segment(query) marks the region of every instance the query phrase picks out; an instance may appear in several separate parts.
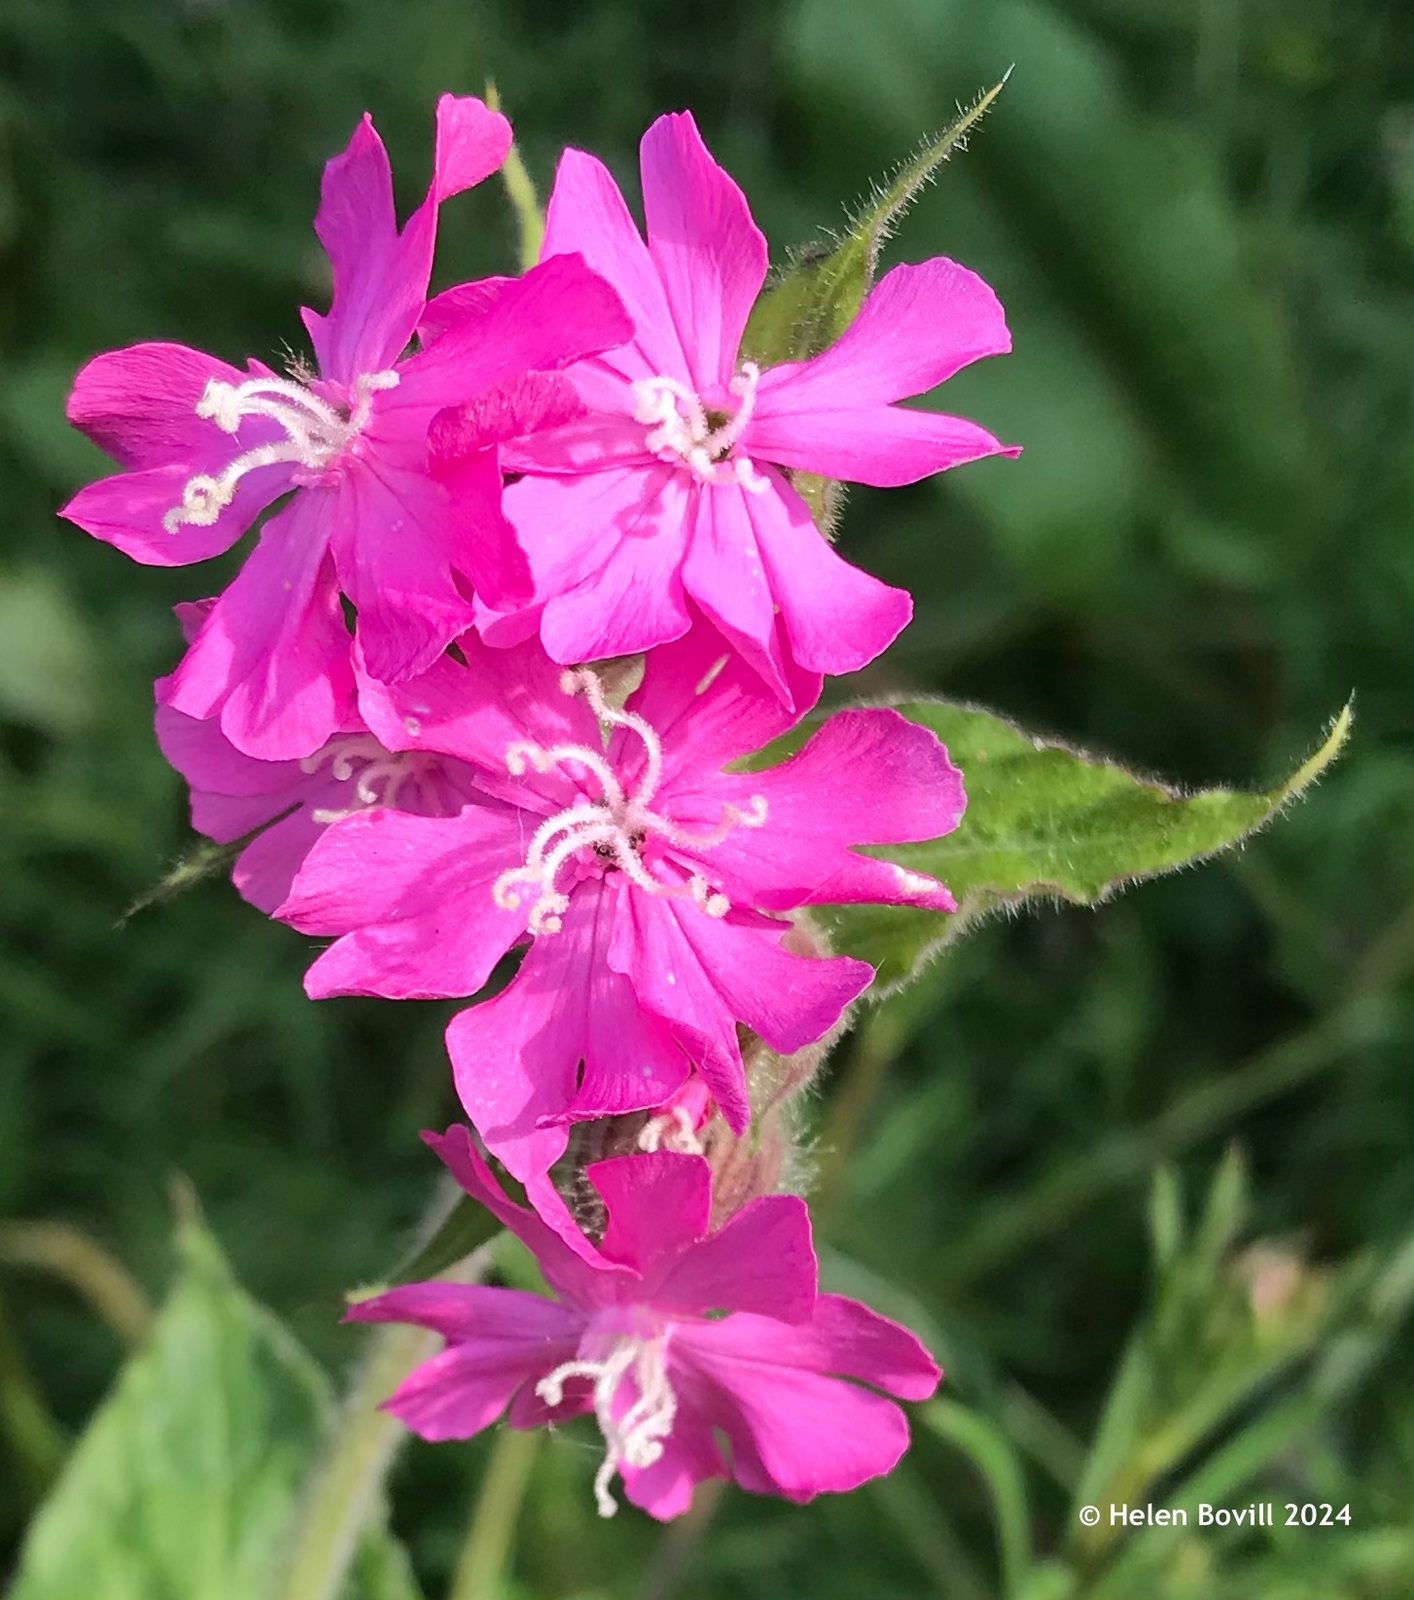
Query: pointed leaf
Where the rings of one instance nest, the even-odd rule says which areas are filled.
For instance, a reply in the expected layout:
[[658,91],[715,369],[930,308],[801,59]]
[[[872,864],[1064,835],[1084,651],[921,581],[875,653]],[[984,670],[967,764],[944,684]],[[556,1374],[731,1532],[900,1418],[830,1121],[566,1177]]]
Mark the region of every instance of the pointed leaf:
[[1349,706],[1337,718],[1319,749],[1284,782],[1269,791],[1253,793],[1218,788],[1189,793],[1027,733],[986,710],[939,701],[903,703],[895,709],[938,734],[962,771],[969,804],[957,830],[940,840],[868,852],[938,877],[951,888],[960,909],[953,916],[914,908],[875,906],[827,907],[817,915],[837,951],[873,962],[880,978],[869,994],[877,1000],[909,979],[925,959],[988,912],[1039,897],[1093,906],[1131,882],[1180,867],[1228,848],[1264,825],[1316,779],[1341,750],[1352,720]]
[[752,311],[742,342],[742,353],[764,365],[807,358],[834,342],[852,323],[872,282],[880,252],[914,198],[956,150],[965,149],[966,138],[995,101],[1005,82],[1004,77],[907,161],[831,243],[804,248],[781,277],[763,292]]

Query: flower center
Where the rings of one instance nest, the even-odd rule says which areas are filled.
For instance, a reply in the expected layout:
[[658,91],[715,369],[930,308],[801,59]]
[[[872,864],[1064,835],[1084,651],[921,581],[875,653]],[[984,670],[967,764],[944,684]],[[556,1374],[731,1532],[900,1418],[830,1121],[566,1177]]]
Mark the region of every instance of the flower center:
[[[536,1392],[550,1407],[561,1404],[565,1381],[577,1377],[592,1379],[594,1412],[605,1441],[606,1453],[593,1483],[600,1516],[615,1516],[618,1507],[608,1487],[623,1465],[639,1468],[651,1466],[663,1453],[664,1441],[670,1436],[677,1411],[677,1399],[666,1374],[666,1332],[653,1337],[620,1336],[603,1360],[573,1360],[562,1364],[537,1383]],[[614,1401],[620,1382],[630,1374],[638,1396],[615,1420]]]
[[184,485],[181,503],[163,514],[163,530],[173,534],[183,525],[212,526],[231,502],[240,481],[250,470],[285,462],[317,477],[338,457],[369,420],[373,393],[397,386],[399,375],[393,370],[360,375],[353,385],[351,403],[346,412],[295,380],[261,375],[235,385],[210,378],[195,408],[197,414],[234,436],[246,418],[260,416],[276,421],[286,437],[256,446],[238,456],[218,475],[196,474]]
[[753,413],[760,370],[754,362],[745,362],[728,387],[739,402],[733,414],[706,408],[697,394],[675,379],[660,375],[632,383],[635,421],[652,427],[645,440],[646,448],[663,460],[682,460],[699,481],[709,484],[736,483],[755,494],[764,491],[769,485],[747,456],[735,454],[735,448]]
[[343,808],[315,808],[310,814],[313,821],[322,824],[333,823],[364,809],[379,805],[395,806],[400,789],[421,767],[422,752],[391,753],[371,734],[335,737],[313,754],[300,760],[300,769],[311,777],[328,762],[331,776],[343,784],[355,778],[352,804]]
[[570,897],[556,886],[560,871],[573,864],[621,870],[638,888],[653,895],[691,898],[708,916],[721,917],[729,910],[729,900],[696,871],[684,881],[665,881],[652,873],[642,857],[642,846],[651,835],[684,849],[711,847],[725,839],[734,826],[759,827],[767,820],[766,798],[754,794],[745,808],[724,804],[718,826],[706,835],[694,835],[652,809],[650,803],[662,777],[662,745],[655,729],[638,714],[611,708],[605,702],[601,682],[591,670],[583,669],[564,673],[560,685],[566,694],[584,693],[605,734],[614,727],[630,728],[643,742],[647,754],[642,774],[633,792],[627,791],[601,750],[571,743],[543,747],[518,740],[507,749],[506,762],[511,775],[521,776],[531,767],[542,773],[566,763],[576,763],[593,777],[601,791],[598,800],[586,799],[545,820],[532,837],[524,864],[499,875],[492,888],[493,899],[503,909],[518,909],[524,886],[539,891],[528,918],[529,931],[534,935],[558,933]]

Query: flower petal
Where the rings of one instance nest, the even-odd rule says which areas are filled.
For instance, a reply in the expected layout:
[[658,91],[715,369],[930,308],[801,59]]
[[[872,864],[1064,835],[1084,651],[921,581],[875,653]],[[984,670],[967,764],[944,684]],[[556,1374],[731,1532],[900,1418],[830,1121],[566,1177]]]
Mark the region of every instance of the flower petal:
[[585,1308],[613,1302],[635,1275],[602,1259],[580,1235],[573,1250],[534,1210],[511,1203],[500,1187],[464,1125],[452,1125],[443,1136],[425,1130],[421,1138],[439,1157],[465,1192],[485,1206],[531,1250],[548,1284],[565,1300]]
[[[641,1003],[669,1023],[686,1054],[708,1084],[720,1111],[734,1131],[743,1131],[750,1119],[736,1020],[684,934],[669,902],[638,893],[626,897],[626,915],[618,920],[608,959],[613,968],[628,977]],[[690,915],[701,916],[694,907]]]
[[238,856],[232,869],[232,882],[242,898],[271,917],[290,894],[294,880],[309,852],[328,824],[315,819],[307,806],[265,828]]
[[[273,815],[297,802],[309,785],[309,775],[296,760],[269,762],[252,759],[231,744],[215,719],[199,720],[180,713],[164,702],[157,705],[154,722],[157,743],[164,757],[197,793],[206,792],[224,797],[248,797]],[[196,829],[217,840],[223,837],[194,820]],[[238,828],[224,838],[236,838],[249,828]],[[170,680],[158,683],[159,697],[165,692]]]
[[426,199],[398,235],[388,157],[370,117],[366,113],[345,151],[325,166],[315,230],[334,267],[334,296],[329,314],[304,313],[324,377],[350,383],[359,375],[388,369],[409,341],[423,310],[435,241],[437,211],[442,200],[481,181],[502,163],[512,138],[508,121],[475,98],[443,95],[438,103],[432,182]]
[[704,1157],[663,1150],[610,1157],[593,1163],[585,1169],[585,1176],[604,1202],[608,1219],[598,1248],[606,1258],[643,1273],[665,1256],[675,1257],[707,1236],[711,1209],[711,1172]]
[[952,261],[938,256],[922,263],[897,265],[874,285],[853,322],[833,345],[806,361],[775,366],[762,374],[752,423],[797,413],[863,409],[926,393],[978,358],[1007,352],[1012,346],[1001,306],[992,290],[974,273]]
[[[821,1038],[838,1022],[846,1006],[867,988],[875,975],[869,964],[846,957],[809,957],[793,955],[780,945],[785,928],[760,927],[733,913],[719,919],[706,916],[693,907],[673,906],[671,913],[701,967],[732,1016],[756,1032],[774,1049],[788,1055]],[[661,997],[662,989],[654,982],[654,994]]]
[[[449,562],[455,520],[475,515],[475,511],[454,512],[449,489],[423,474],[372,460],[347,472],[339,486],[333,554],[341,585],[356,609],[360,657],[369,674],[382,681],[401,681],[424,671],[443,654],[448,644],[472,625],[474,614],[470,601],[458,590]],[[466,528],[458,530],[465,542]]]
[[695,391],[711,393],[726,385],[734,374],[737,353],[749,313],[764,283],[768,262],[766,240],[754,223],[743,192],[708,152],[690,112],[660,116],[643,136],[640,155],[648,251],[662,278]]
[[524,932],[525,914],[497,906],[490,887],[516,853],[517,827],[514,814],[484,806],[467,806],[455,817],[422,817],[380,806],[331,824],[309,854],[277,916],[305,933],[342,936],[309,968],[304,987],[312,999],[339,994],[371,994],[391,998],[442,998],[475,994],[485,983],[497,962]]
[[[767,1195],[750,1200],[720,1228],[647,1273],[644,1292],[659,1309],[697,1315],[709,1310],[749,1311],[793,1323],[810,1318],[817,1298],[817,1266],[806,1203],[794,1195]],[[607,1235],[601,1247],[607,1252]]]
[[[428,749],[454,756],[477,767],[482,789],[525,807],[540,795],[547,811],[572,803],[575,793],[558,769],[544,775],[531,771],[512,780],[506,760],[513,744],[595,743],[600,737],[598,726],[583,696],[566,694],[561,687],[563,668],[551,661],[537,640],[493,650],[471,634],[457,642],[465,664],[443,655],[425,674],[400,685],[385,685],[363,680],[360,706],[370,728],[391,750]],[[515,859],[523,858],[524,842],[518,842]]]
[[406,1284],[352,1303],[345,1314],[345,1321],[408,1323],[425,1328],[459,1345],[480,1344],[508,1355],[505,1346],[535,1346],[551,1339],[577,1339],[586,1319],[578,1309],[540,1294],[508,1288],[444,1281],[428,1281]]
[[[809,1330],[809,1338],[817,1350],[820,1365],[833,1373],[861,1380],[902,1400],[917,1401],[929,1399],[941,1378],[941,1370],[921,1341],[912,1332],[859,1302],[836,1294],[820,1294]],[[803,1330],[798,1348],[804,1351],[806,1343]]]
[[131,472],[185,463],[208,454],[213,440],[235,455],[239,447],[213,422],[197,415],[196,406],[211,379],[239,386],[246,375],[212,356],[176,343],[145,342],[95,356],[78,371],[66,407],[67,420]]
[[807,671],[839,676],[855,672],[877,657],[906,625],[912,613],[911,596],[846,563],[819,533],[804,502],[775,470],[767,471],[775,492],[745,498],[795,662]]
[[584,883],[573,893],[559,932],[535,937],[517,975],[501,994],[453,1020],[447,1032],[457,1089],[465,1110],[489,1148],[522,1183],[542,1216],[577,1249],[583,1242],[545,1174],[565,1148],[568,1117],[612,1114],[655,1106],[679,1087],[687,1075],[688,1061],[672,1047],[666,1030],[643,1018],[625,979],[607,966],[601,949],[609,934],[602,924],[613,915],[613,898],[600,884]]
[[631,335],[632,325],[616,292],[577,255],[562,255],[537,265],[497,294],[482,315],[454,325],[399,366],[399,385],[380,396],[381,405],[391,411],[410,406],[435,408],[462,405],[483,392],[518,380],[527,370],[556,370],[617,345]]
[[952,415],[890,405],[871,408],[789,411],[763,421],[758,428],[754,419],[743,448],[767,461],[838,480],[888,488],[908,484],[959,465],[994,454],[1019,455],[1019,447],[1006,446],[979,425]]
[[195,474],[217,477],[241,447],[223,434],[224,443],[204,457],[176,466],[166,466],[112,475],[82,488],[61,508],[60,515],[144,565],[181,566],[207,560],[225,551],[250,528],[263,509],[289,487],[289,465],[275,464],[246,472],[236,485],[230,500],[209,526],[183,522],[169,531],[163,519],[182,504],[186,485]]
[[517,1391],[575,1354],[572,1336],[517,1340],[483,1339],[457,1343],[414,1368],[383,1406],[421,1437],[434,1441],[467,1438],[487,1427],[507,1408]]
[[700,489],[693,497],[694,515],[681,577],[685,588],[717,629],[727,638],[784,705],[792,700],[777,622],[775,598],[747,506],[748,493],[734,483]]
[[703,786],[703,795],[744,805],[757,793],[766,801],[766,823],[760,828],[734,827],[721,842],[697,853],[727,894],[768,910],[788,910],[802,905],[865,902],[913,904],[944,911],[956,909],[951,894],[935,880],[856,853],[855,846],[932,840],[954,830],[965,806],[961,776],[937,736],[889,708],[848,709],[831,716],[800,751],[778,766]]
[[844,1492],[893,1469],[908,1445],[908,1427],[900,1408],[886,1398],[826,1374],[817,1365],[822,1352],[809,1324],[792,1326],[744,1311],[717,1321],[679,1324],[674,1333],[672,1377],[676,1387],[678,1370],[690,1370],[717,1389],[713,1420],[731,1439],[733,1476],[746,1489],[803,1502],[824,1491]]
[[709,1479],[731,1476],[712,1428],[713,1405],[720,1403],[711,1386],[687,1368],[679,1368],[672,1376],[678,1405],[671,1433],[663,1442],[663,1454],[650,1465],[640,1468],[624,1463],[619,1467],[627,1500],[660,1521],[668,1521],[688,1510],[696,1483]]
[[306,489],[267,522],[240,572],[208,612],[190,648],[171,679],[168,703],[189,716],[204,718],[219,714],[223,733],[238,749],[262,760],[279,760],[309,755],[355,715],[350,648],[328,551],[330,495]]
[[680,574],[687,492],[674,469],[663,467],[644,471],[615,469],[578,478],[525,478],[506,495],[506,509],[531,562],[538,593],[545,597],[540,635],[551,658],[569,664],[640,652],[682,635],[690,625]]
[[688,364],[657,265],[651,257],[611,175],[600,160],[582,151],[568,148],[561,156],[547,208],[541,260],[574,251],[616,288],[634,326],[631,343],[611,364],[622,368],[629,357],[629,377],[662,374],[686,375]]
[[[686,636],[660,646],[647,655],[642,683],[627,702],[627,708],[645,718],[657,731],[663,744],[662,796],[697,789],[706,774],[716,774],[728,763],[756,751],[790,727],[815,704],[821,689],[821,678],[787,664],[794,711],[783,705],[713,627],[699,621]],[[627,735],[616,734],[610,750],[632,776]]]
[[547,1174],[567,1146],[567,1126],[562,1120],[575,1095],[583,1048],[583,1004],[575,1002],[593,955],[594,917],[584,915],[583,894],[573,897],[559,934],[534,939],[515,977],[498,995],[452,1018],[446,1037],[458,1097],[487,1147],[524,1186],[539,1215],[573,1248],[589,1249]]

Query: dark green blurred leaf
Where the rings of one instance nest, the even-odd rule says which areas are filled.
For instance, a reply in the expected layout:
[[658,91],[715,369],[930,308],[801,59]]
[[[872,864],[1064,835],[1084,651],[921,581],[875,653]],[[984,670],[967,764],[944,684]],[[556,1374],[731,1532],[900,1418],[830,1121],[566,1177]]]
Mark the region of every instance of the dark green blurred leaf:
[[95,653],[83,621],[70,600],[52,577],[37,569],[0,573],[0,717],[30,724],[53,736],[73,735],[94,718],[97,696]]
[[486,1207],[468,1195],[460,1195],[431,1239],[390,1277],[389,1285],[401,1285],[433,1278],[464,1259],[501,1232],[501,1224]]

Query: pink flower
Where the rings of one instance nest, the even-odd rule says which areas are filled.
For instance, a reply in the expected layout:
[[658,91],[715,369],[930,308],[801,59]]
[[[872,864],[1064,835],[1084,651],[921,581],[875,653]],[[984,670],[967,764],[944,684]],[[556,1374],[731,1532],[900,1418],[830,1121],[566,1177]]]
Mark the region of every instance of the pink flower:
[[[629,1500],[662,1521],[686,1511],[696,1482],[728,1475],[746,1489],[805,1502],[820,1492],[849,1490],[894,1467],[908,1445],[907,1421],[888,1395],[915,1401],[930,1397],[942,1374],[914,1335],[849,1298],[820,1293],[806,1205],[796,1196],[774,1195],[753,1200],[709,1234],[710,1174],[703,1158],[664,1151],[613,1158],[590,1165],[586,1175],[606,1207],[607,1224],[598,1249],[577,1253],[532,1213],[507,1201],[462,1127],[442,1136],[424,1134],[466,1191],[484,1204],[532,1250],[556,1299],[511,1289],[438,1282],[412,1284],[355,1304],[351,1320],[411,1322],[443,1335],[445,1349],[413,1370],[385,1406],[415,1432],[432,1440],[470,1437],[502,1415],[517,1429],[552,1424],[592,1410],[603,1434],[606,1452],[594,1485],[600,1515],[615,1514],[611,1483],[619,1475]],[[718,1432],[731,1447],[725,1459]]]
[[[547,406],[543,378],[520,404],[529,369],[552,369],[621,340],[629,329],[616,296],[575,257],[566,256],[503,288],[489,310],[471,306],[460,323],[405,360],[401,356],[423,313],[440,202],[494,172],[509,146],[509,124],[474,98],[439,100],[433,178],[427,199],[398,233],[386,151],[366,116],[344,153],[327,164],[315,227],[333,265],[334,299],[328,316],[304,312],[320,368],[281,377],[254,361],[245,373],[180,344],[143,344],[96,357],[80,371],[68,406],[69,419],[119,460],[125,470],[78,492],[63,515],[145,564],[185,565],[225,551],[279,495],[296,492],[266,523],[241,572],[211,610],[172,682],[170,703],[190,718],[217,718],[233,745],[263,760],[301,757],[318,748],[348,720],[355,695],[340,595],[353,602],[364,661],[380,680],[411,676],[425,669],[472,620],[471,590],[501,606],[529,597],[529,573],[500,510],[501,481],[491,444],[518,427],[513,413],[526,408],[537,423],[580,410],[570,394]],[[485,427],[455,465],[435,479],[426,472],[426,428],[439,409],[475,399]]]
[[[564,152],[549,205],[543,255],[577,251],[618,290],[637,327],[632,342],[571,369],[589,415],[505,452],[505,465],[527,475],[507,492],[505,506],[535,573],[541,638],[553,659],[568,664],[645,650],[687,632],[692,600],[787,702],[787,659],[811,673],[851,673],[882,652],[909,619],[910,598],[844,562],[820,535],[789,476],[798,471],[878,485],[901,485],[978,457],[1009,450],[973,422],[893,403],[929,390],[975,359],[1010,348],[1002,310],[988,286],[946,258],[897,267],[876,284],[854,323],[836,343],[810,360],[760,370],[738,352],[746,320],[766,277],[767,246],[737,185],[709,156],[690,114],[662,116],[646,133],[641,149],[646,245],[605,166],[583,151]],[[508,618],[495,640],[523,636],[535,613]],[[452,314],[462,293],[454,288],[428,308],[435,319]]]
[[[340,936],[309,970],[307,993],[437,997],[475,995],[506,951],[530,934],[530,947],[508,987],[452,1021],[447,1035],[460,1099],[489,1147],[526,1186],[539,1209],[568,1219],[545,1174],[566,1148],[567,1122],[665,1105],[697,1067],[729,1123],[739,1131],[749,1118],[737,1028],[742,1023],[787,1055],[824,1036],[873,976],[865,962],[793,954],[788,911],[815,903],[873,901],[953,909],[948,891],[934,880],[858,854],[852,845],[935,838],[954,827],[963,805],[960,778],[935,736],[890,710],[849,710],[830,717],[797,755],[769,770],[729,775],[722,766],[766,744],[794,719],[707,627],[649,654],[643,683],[619,712],[591,671],[561,672],[534,642],[495,652],[468,635],[465,666],[447,657],[422,679],[387,691],[402,718],[369,719],[385,746],[439,751],[477,767],[479,785],[504,808],[469,807],[454,818],[416,817],[381,808],[335,823],[312,848],[279,915],[307,933]],[[820,685],[795,673],[796,698],[809,705]]]
[[[164,756],[190,784],[191,824],[196,831],[223,844],[257,833],[235,859],[232,877],[239,894],[269,915],[287,898],[294,878],[312,845],[332,822],[374,807],[389,806],[417,815],[449,816],[471,803],[494,804],[476,790],[472,769],[451,757],[423,751],[388,751],[361,722],[335,733],[317,752],[298,760],[262,761],[243,754],[224,736],[216,719],[196,720],[159,702],[155,732]],[[170,679],[158,683],[159,701]]]

